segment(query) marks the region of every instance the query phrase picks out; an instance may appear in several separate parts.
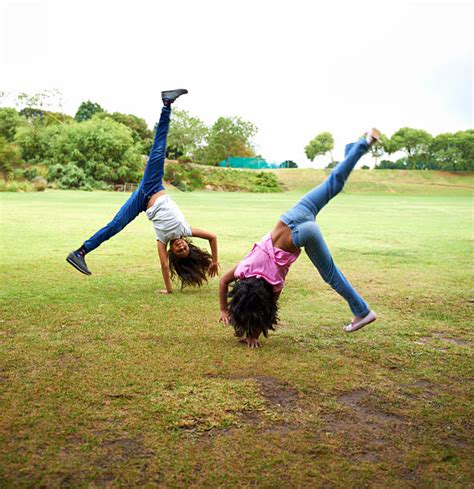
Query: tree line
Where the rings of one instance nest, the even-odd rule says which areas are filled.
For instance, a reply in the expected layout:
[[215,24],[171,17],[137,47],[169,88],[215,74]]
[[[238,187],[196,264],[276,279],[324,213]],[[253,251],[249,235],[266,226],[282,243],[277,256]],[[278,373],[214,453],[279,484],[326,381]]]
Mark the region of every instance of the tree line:
[[[86,101],[81,103],[74,117],[58,111],[49,110],[51,93],[30,95],[22,94],[16,97],[14,107],[0,107],[0,171],[4,179],[15,178],[31,180],[39,175],[61,188],[102,189],[128,182],[137,182],[141,179],[154,134],[148,127],[145,120],[134,115],[107,111],[96,102]],[[220,117],[209,128],[198,118],[190,115],[187,111],[174,108],[168,138],[167,154],[169,158],[209,165],[215,165],[230,156],[254,157],[255,153],[251,141],[257,130],[255,125],[238,117]]]
[[[375,169],[405,169],[409,170],[424,169],[454,171],[474,171],[474,130],[470,129],[453,133],[444,133],[434,136],[421,129],[405,127],[395,132],[391,137],[383,134],[380,141],[371,147],[370,151],[375,160]],[[338,163],[333,160],[332,153],[334,146],[334,138],[330,132],[322,132],[312,139],[305,148],[305,155],[312,161],[318,156],[329,155],[331,160],[328,167],[332,167]],[[402,151],[406,155],[396,161],[381,160],[384,154],[391,155]]]
[[[85,101],[80,104],[74,117],[62,112],[60,103],[52,110],[59,93],[52,91],[30,95],[21,93],[14,98],[13,107],[0,107],[0,171],[4,179],[33,179],[39,175],[47,179],[49,183],[64,188],[101,189],[128,182],[138,182],[141,178],[153,138],[153,131],[149,129],[145,120],[134,115],[117,112],[110,113],[95,102]],[[231,156],[244,157],[257,156],[251,141],[257,131],[255,124],[237,117],[220,117],[210,126],[184,110],[174,109],[168,137],[167,157],[183,162],[191,162],[208,165],[215,165]],[[469,130],[433,136],[421,129],[402,128],[390,137],[382,135],[381,142],[371,147],[371,153],[375,160],[375,168],[424,169],[437,169],[453,171],[474,171],[474,130]],[[330,166],[336,165],[331,152],[334,147],[334,139],[331,133],[325,131],[312,139],[305,148],[306,155],[312,162],[317,156],[330,154]],[[406,156],[395,162],[381,159],[386,154],[390,155],[402,151]]]

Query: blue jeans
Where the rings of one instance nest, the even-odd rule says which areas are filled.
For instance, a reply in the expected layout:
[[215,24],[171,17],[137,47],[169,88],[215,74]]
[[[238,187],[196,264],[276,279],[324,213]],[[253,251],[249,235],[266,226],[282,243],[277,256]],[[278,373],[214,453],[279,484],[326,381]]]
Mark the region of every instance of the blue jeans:
[[109,239],[120,231],[146,209],[146,205],[153,194],[165,188],[162,181],[164,173],[164,165],[166,150],[166,143],[170,120],[171,109],[168,107],[163,107],[152,147],[142,180],[140,182],[138,187],[120,209],[113,219],[104,227],[98,231],[83,244],[87,253],[97,248],[103,242]]
[[367,315],[370,309],[368,305],[352,286],[336,265],[325,242],[319,227],[315,221],[316,216],[329,201],[341,191],[352,170],[358,161],[368,149],[368,145],[364,137],[356,143],[348,144],[345,149],[345,159],[336,166],[326,180],[306,194],[296,205],[281,216],[280,220],[292,229],[292,240],[296,247],[304,247],[306,253],[324,280],[328,284],[347,301],[350,308],[354,315],[360,317]]

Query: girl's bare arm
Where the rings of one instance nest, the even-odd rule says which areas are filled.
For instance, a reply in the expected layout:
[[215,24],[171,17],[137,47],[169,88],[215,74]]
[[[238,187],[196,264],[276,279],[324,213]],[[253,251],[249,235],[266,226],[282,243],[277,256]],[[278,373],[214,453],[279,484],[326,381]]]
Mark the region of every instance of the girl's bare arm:
[[218,255],[217,236],[215,233],[205,230],[191,227],[192,232],[192,236],[197,237],[208,240],[210,245],[212,262],[211,263],[208,270],[209,276],[213,277],[217,275],[219,266]]
[[234,275],[237,265],[227,271],[221,278],[219,284],[219,293],[220,315],[220,319],[219,321],[225,324],[229,324],[229,314],[227,305],[227,301],[228,287],[230,282],[236,281]]
[[168,261],[168,257],[166,248],[165,244],[158,240],[157,241],[157,245],[158,253],[160,261],[162,274],[164,282],[166,289],[161,291],[163,293],[172,294],[172,284],[170,276],[170,271]]

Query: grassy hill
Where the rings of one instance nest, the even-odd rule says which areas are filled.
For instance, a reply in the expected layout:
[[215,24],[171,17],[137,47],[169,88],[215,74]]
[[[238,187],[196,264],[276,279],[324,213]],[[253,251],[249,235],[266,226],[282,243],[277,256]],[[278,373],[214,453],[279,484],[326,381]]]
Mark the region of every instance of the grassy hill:
[[[408,194],[433,194],[457,192],[468,194],[474,190],[474,173],[454,173],[439,171],[378,170],[377,170],[354,170],[345,187],[345,192],[352,193],[385,193]],[[269,170],[277,176],[279,182],[288,190],[306,190],[322,182],[329,175],[329,170],[317,169],[283,169],[279,170]]]

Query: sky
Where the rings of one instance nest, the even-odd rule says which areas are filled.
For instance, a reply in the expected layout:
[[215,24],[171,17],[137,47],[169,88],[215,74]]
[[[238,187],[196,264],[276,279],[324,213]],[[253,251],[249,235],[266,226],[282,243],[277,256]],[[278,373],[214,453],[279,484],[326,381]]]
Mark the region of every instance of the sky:
[[[345,143],[355,140],[368,128],[377,127],[389,136],[402,127],[420,128],[434,134],[473,128],[473,5],[471,1],[386,0],[373,1],[233,0],[182,0],[175,2],[156,0],[0,0],[0,91],[29,93],[57,89],[62,93],[63,111],[73,116],[82,101],[91,100],[111,112],[130,113],[144,118],[152,128],[161,108],[160,90],[182,87],[190,91],[175,104],[210,125],[220,116],[238,116],[255,124],[259,130],[253,141],[256,151],[269,161],[280,162],[291,158],[301,166],[321,167],[329,161],[325,156],[312,163],[304,155],[304,146],[321,131],[331,131],[335,140],[334,159],[341,159]],[[367,156],[359,163],[372,165],[371,157]]]

